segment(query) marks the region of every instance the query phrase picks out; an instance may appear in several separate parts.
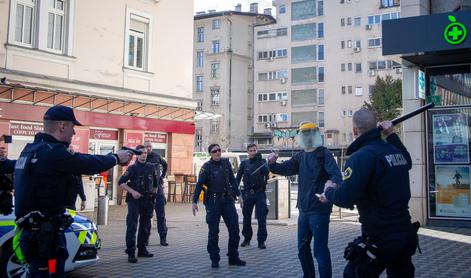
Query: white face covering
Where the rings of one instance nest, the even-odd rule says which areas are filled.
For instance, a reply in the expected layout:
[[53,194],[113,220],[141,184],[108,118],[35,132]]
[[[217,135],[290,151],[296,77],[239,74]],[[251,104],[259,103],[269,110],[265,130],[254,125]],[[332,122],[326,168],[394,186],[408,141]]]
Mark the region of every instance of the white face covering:
[[322,138],[319,130],[317,129],[307,129],[309,130],[305,130],[299,131],[298,135],[297,135],[300,146],[304,149],[308,149],[315,148],[322,146]]

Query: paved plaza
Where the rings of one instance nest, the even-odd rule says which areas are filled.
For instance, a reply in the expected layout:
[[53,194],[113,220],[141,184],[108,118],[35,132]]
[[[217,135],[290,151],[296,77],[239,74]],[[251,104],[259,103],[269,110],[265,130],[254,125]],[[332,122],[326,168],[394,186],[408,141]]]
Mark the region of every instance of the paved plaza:
[[[110,206],[109,225],[99,227],[99,233],[102,240],[101,259],[96,265],[74,271],[68,276],[73,278],[86,277],[242,277],[302,277],[302,271],[297,257],[296,238],[297,227],[294,220],[273,222],[268,227],[267,250],[257,249],[256,239],[252,240],[250,247],[239,248],[240,258],[247,261],[246,267],[228,266],[226,255],[227,251],[228,233],[223,223],[221,223],[220,242],[221,260],[219,269],[212,269],[206,248],[207,238],[207,228],[204,207],[200,204],[200,212],[195,218],[191,213],[191,206],[187,204],[167,204],[168,247],[159,246],[154,220],[150,244],[148,248],[156,257],[150,258],[139,258],[138,264],[129,264],[125,252],[125,220],[127,211],[125,206]],[[423,254],[418,254],[413,257],[416,268],[416,277],[432,278],[436,277],[471,278],[471,229],[426,227],[420,230],[420,243]],[[333,268],[333,277],[341,277],[344,265],[343,251],[347,243],[358,234],[360,228],[355,216],[339,218],[333,215],[330,230],[329,244],[331,252]]]

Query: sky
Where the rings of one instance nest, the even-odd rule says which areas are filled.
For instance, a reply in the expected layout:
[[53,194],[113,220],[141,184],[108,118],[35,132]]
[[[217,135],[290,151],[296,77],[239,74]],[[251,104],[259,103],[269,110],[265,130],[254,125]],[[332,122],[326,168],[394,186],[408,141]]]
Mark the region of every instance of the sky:
[[263,13],[263,8],[272,8],[272,0],[194,0],[194,9],[195,13],[199,11],[205,11],[213,9],[217,11],[234,10],[234,5],[235,7],[238,3],[242,3],[242,11],[248,12],[249,10],[250,3],[255,3],[255,2],[259,3],[258,12]]

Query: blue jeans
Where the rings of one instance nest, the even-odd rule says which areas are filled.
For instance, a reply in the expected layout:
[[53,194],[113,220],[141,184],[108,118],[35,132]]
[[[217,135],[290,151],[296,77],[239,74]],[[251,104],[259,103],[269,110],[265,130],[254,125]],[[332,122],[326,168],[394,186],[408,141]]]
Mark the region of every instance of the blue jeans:
[[332,278],[332,270],[330,253],[328,245],[330,213],[314,214],[316,213],[306,213],[300,212],[298,220],[298,256],[304,273],[304,277],[315,277],[315,268],[310,246],[313,236],[314,238],[314,257],[316,258],[319,268],[319,273],[321,278]]
[[253,233],[251,225],[251,221],[253,209],[255,206],[255,215],[257,219],[258,223],[258,227],[257,238],[258,242],[265,242],[267,238],[267,232],[266,221],[268,210],[266,200],[266,196],[265,192],[260,192],[254,193],[246,192],[243,196],[243,206],[242,210],[243,214],[243,227],[242,234],[247,241],[251,240]]

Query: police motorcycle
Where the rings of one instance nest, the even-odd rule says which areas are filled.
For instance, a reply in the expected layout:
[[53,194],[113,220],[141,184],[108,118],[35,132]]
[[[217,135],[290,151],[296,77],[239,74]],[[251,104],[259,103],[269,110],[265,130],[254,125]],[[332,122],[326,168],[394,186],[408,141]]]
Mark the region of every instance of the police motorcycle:
[[[73,222],[64,231],[67,244],[67,249],[69,256],[65,263],[65,272],[69,272],[73,270],[94,264],[99,260],[98,251],[101,247],[101,243],[98,236],[96,223],[84,216],[79,214],[75,210],[66,209],[64,215]],[[27,266],[19,247],[19,236],[17,224],[15,221],[15,213],[4,216],[0,214],[0,277],[27,277]]]

